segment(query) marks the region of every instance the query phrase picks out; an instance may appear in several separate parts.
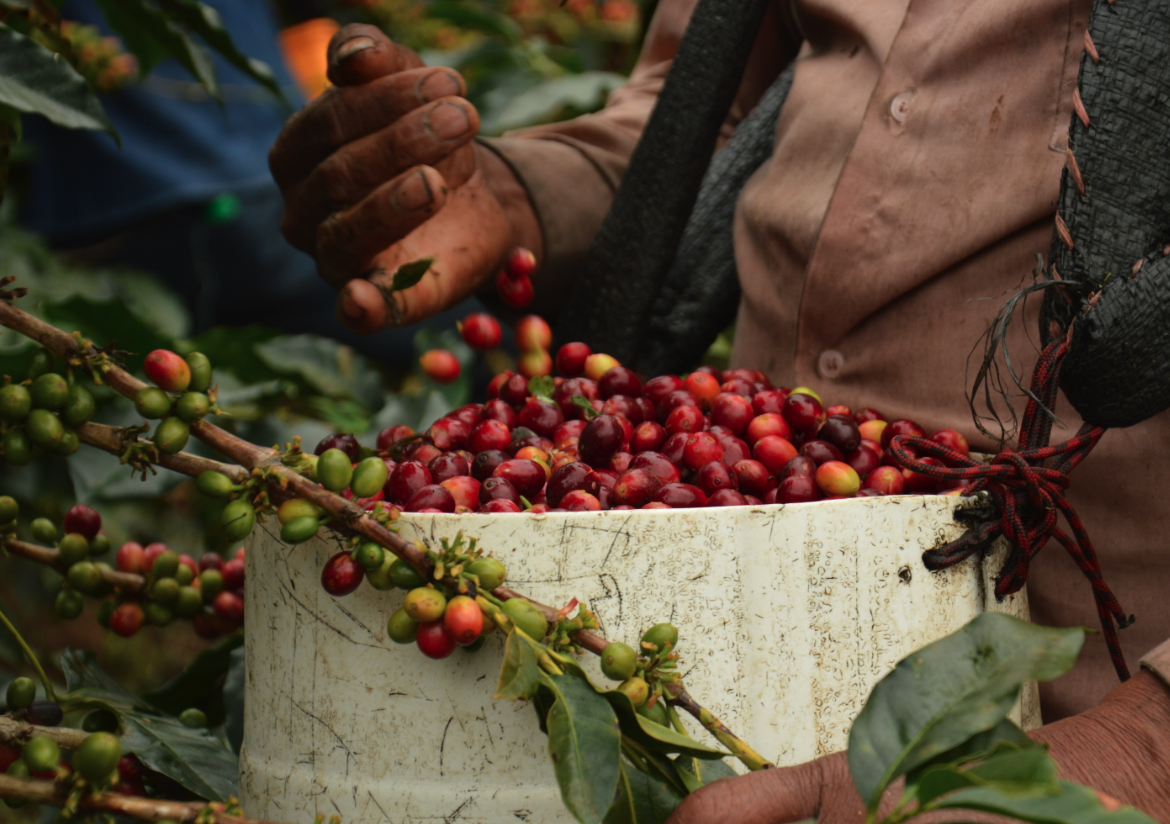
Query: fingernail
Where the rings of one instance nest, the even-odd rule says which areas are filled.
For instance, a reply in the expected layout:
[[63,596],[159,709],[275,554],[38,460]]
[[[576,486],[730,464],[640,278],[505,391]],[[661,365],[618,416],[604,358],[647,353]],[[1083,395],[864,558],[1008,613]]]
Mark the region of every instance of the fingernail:
[[426,103],[444,97],[462,95],[463,89],[457,77],[446,71],[437,71],[423,78],[418,84],[417,93],[421,103]]
[[426,127],[440,140],[448,141],[463,137],[470,129],[470,121],[466,111],[459,105],[445,101],[432,110],[425,122]]
[[376,42],[371,38],[367,36],[358,36],[347,41],[338,48],[335,59],[339,62],[344,61],[358,53],[374,47]]
[[392,201],[395,207],[401,211],[408,212],[415,212],[423,209],[433,204],[434,194],[422,171],[416,171],[411,174],[397,186],[392,195]]
[[352,320],[356,320],[360,319],[365,315],[364,311],[352,298],[348,293],[342,295],[340,303],[340,307],[345,316]]

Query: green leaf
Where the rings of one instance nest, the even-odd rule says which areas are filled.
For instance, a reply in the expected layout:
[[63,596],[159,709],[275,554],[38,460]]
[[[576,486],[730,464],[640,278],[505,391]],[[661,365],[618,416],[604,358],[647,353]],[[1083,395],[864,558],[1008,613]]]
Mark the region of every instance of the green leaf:
[[637,714],[628,696],[617,690],[608,690],[601,693],[610,704],[618,718],[623,735],[652,751],[667,754],[680,754],[708,760],[716,760],[724,758],[729,753],[708,746]]
[[10,132],[9,144],[14,144],[18,142],[22,139],[22,124],[19,110],[11,106],[4,104],[0,104],[0,124],[7,126]]
[[542,81],[525,90],[513,95],[486,119],[486,131],[496,133],[550,121],[566,113],[577,114],[595,110],[604,104],[607,95],[627,80],[619,74],[599,71],[588,71],[577,74],[570,74]]
[[107,132],[120,142],[118,135],[97,97],[85,79],[63,58],[5,25],[0,23],[0,102],[21,112],[41,114],[55,124],[66,128],[99,130]]
[[65,701],[73,707],[101,708],[118,714],[125,732],[122,738],[123,751],[136,754],[148,768],[168,776],[199,797],[211,801],[223,801],[237,793],[238,759],[207,729],[190,729],[174,718],[153,713],[149,704],[121,687],[98,666],[92,653],[67,650],[61,655],[61,664],[69,691]]
[[1057,768],[1044,747],[1037,747],[1021,750],[1003,741],[993,755],[968,769],[947,765],[934,766],[924,774],[917,788],[916,797],[921,808],[943,795],[973,786],[990,787],[1001,793],[1014,796],[1044,794],[1052,795],[1060,791],[1057,782]]
[[301,334],[280,336],[254,346],[255,354],[271,369],[282,374],[292,374],[301,378],[315,391],[330,398],[347,398],[364,404],[368,409],[378,407],[383,397],[381,375],[375,366],[349,346],[315,334]]
[[271,68],[264,62],[250,58],[240,52],[223,24],[218,11],[212,7],[196,0],[163,0],[164,8],[171,18],[178,21],[199,36],[228,62],[268,89],[280,100],[287,102]]
[[[164,684],[141,695],[143,699],[159,709],[172,715],[177,715],[186,709],[200,705],[206,701],[218,681],[228,673],[232,651],[243,645],[243,635],[237,631],[217,644],[199,652],[183,671]],[[219,700],[211,702],[217,705],[218,712],[208,712],[209,726],[216,726],[223,722],[223,701]]]
[[732,767],[724,760],[703,760],[688,756],[680,756],[674,760],[679,774],[687,784],[688,790],[692,792],[715,781],[727,778],[732,778],[738,775]]
[[884,790],[894,779],[954,748],[975,735],[992,728],[1005,718],[1025,681],[1034,680],[1049,681],[1072,667],[1083,642],[1084,630],[1042,627],[998,613],[984,613],[956,632],[908,656],[876,685],[850,732],[848,756],[852,776],[862,798],[874,810]]
[[[996,727],[975,735],[962,744],[925,762],[907,773],[904,794],[908,797],[917,797],[922,804],[939,794],[955,788],[936,790],[935,783],[949,781],[942,776],[957,773],[957,768],[989,757],[1009,747],[1015,750],[1038,748],[1043,746],[1029,737],[1009,719],[1004,719]],[[927,785],[928,777],[932,783]]]
[[683,798],[667,784],[631,767],[626,763],[621,762],[617,795],[602,824],[664,824]]
[[521,631],[517,630],[509,634],[505,646],[504,656],[497,688],[494,699],[517,700],[533,698],[541,681],[541,671],[539,665],[539,655],[542,647]]
[[536,376],[529,379],[527,387],[529,394],[545,400],[551,400],[552,394],[555,388],[554,380],[549,376]]
[[282,373],[271,368],[255,351],[255,346],[281,336],[279,331],[258,324],[245,327],[215,327],[204,332],[189,341],[183,352],[197,351],[202,352],[211,360],[216,376],[213,380],[219,382],[218,373],[226,369],[246,384],[252,384],[268,382],[282,377]]
[[935,803],[937,808],[971,810],[993,813],[1036,824],[1155,824],[1154,819],[1129,806],[1115,811],[1106,810],[1093,790],[1068,781],[1059,781],[1057,792],[1018,796],[1007,795],[989,787],[975,787],[957,792]]
[[407,263],[398,268],[394,274],[389,291],[397,291],[409,288],[417,284],[431,267],[435,258],[426,258]]
[[595,409],[590,400],[584,396],[580,395],[574,395],[571,399],[574,405],[583,410],[585,420],[591,421],[602,413]]
[[171,20],[164,12],[145,0],[97,0],[111,26],[123,39],[128,49],[132,51],[140,61],[141,72],[144,76],[149,68],[157,63],[161,54],[174,58],[198,81],[213,98],[220,100],[214,65],[209,53]]
[[621,767],[621,737],[615,715],[609,704],[587,683],[571,675],[556,676],[544,674],[542,681],[557,697],[548,714],[548,747],[565,807],[582,824],[600,824],[613,801]]

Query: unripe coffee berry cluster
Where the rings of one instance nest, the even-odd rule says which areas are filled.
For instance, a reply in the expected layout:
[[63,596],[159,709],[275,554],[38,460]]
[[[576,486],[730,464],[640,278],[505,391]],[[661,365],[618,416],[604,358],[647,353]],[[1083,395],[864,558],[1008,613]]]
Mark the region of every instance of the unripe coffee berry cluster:
[[22,466],[40,455],[69,456],[78,450],[80,442],[75,428],[92,420],[96,410],[95,399],[88,389],[75,381],[71,369],[66,376],[55,372],[55,358],[48,350],[40,349],[33,354],[27,369],[26,380],[20,383],[8,383],[0,389],[0,428],[4,461],[15,466]]
[[231,632],[242,624],[244,616],[245,550],[241,546],[227,562],[217,553],[205,553],[197,562],[192,556],[174,552],[161,542],[151,543],[144,547],[136,542],[127,542],[120,547],[116,555],[118,570],[144,576],[147,584],[140,600],[125,594],[104,604],[98,618],[110,629],[125,638],[135,635],[144,623],[162,628],[177,619],[190,620],[197,634],[209,640]]
[[[56,741],[46,736],[35,736],[29,739],[19,751],[6,745],[0,745],[0,764],[8,776],[21,779],[33,778],[54,781],[65,781],[72,776],[74,781],[84,781],[89,788],[102,790],[119,785],[121,781],[119,766],[123,758],[121,741],[109,732],[94,732],[86,737],[72,754],[71,762],[66,762]],[[17,808],[25,804],[23,800],[6,798],[8,807]]]
[[197,352],[189,354],[186,359],[168,350],[152,351],[145,359],[144,370],[148,378],[156,386],[144,387],[137,393],[134,400],[137,411],[146,419],[161,419],[152,436],[153,443],[161,454],[174,454],[185,448],[190,436],[190,426],[210,413],[218,411],[207,393],[211,386],[212,374],[211,364],[205,355]]
[[621,682],[617,689],[628,697],[638,713],[648,719],[667,727],[671,725],[665,700],[660,700],[664,694],[660,681],[670,679],[678,657],[674,651],[678,644],[678,630],[671,623],[659,623],[650,628],[642,635],[639,652],[623,642],[611,642],[601,653],[601,670],[606,677]]

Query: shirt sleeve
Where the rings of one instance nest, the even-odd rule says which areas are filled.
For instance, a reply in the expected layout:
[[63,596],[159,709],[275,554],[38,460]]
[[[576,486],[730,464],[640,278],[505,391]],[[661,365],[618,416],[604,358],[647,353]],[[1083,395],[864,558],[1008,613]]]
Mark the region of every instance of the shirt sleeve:
[[1155,674],[1170,688],[1170,640],[1167,640],[1146,655],[1141,661],[1141,665]]
[[[603,110],[565,122],[518,131],[482,141],[508,164],[526,188],[542,229],[545,254],[536,281],[537,293],[564,295],[568,282],[584,257],[606,213],[645,124],[649,118],[697,0],[660,0],[639,57],[628,82],[611,94]],[[801,42],[795,23],[780,7],[789,5],[774,2],[765,17],[737,97],[725,123],[721,139],[725,141],[795,54]]]

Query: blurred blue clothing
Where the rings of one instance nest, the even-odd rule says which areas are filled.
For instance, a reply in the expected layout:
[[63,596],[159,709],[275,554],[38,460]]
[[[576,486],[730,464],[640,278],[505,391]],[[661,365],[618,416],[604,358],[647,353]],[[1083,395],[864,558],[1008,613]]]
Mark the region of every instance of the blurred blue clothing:
[[[204,0],[216,9],[241,53],[269,64],[289,103],[283,104],[256,82],[212,52],[224,103],[222,107],[207,95],[190,74],[174,60],[161,61],[144,80],[101,98],[121,137],[122,149],[105,133],[57,128],[39,117],[25,117],[25,137],[37,151],[29,172],[30,188],[21,210],[21,222],[59,246],[79,246],[102,239],[144,219],[184,204],[206,201],[225,191],[239,193],[272,185],[266,155],[291,110],[303,104],[278,50],[278,23],[268,0]],[[68,0],[61,9],[62,18],[92,25],[111,33],[95,0]]]

